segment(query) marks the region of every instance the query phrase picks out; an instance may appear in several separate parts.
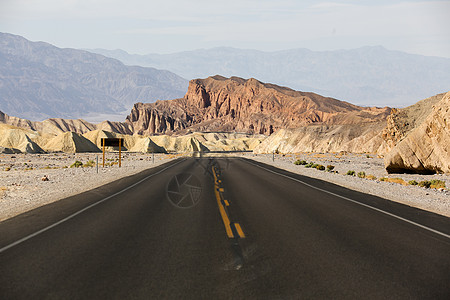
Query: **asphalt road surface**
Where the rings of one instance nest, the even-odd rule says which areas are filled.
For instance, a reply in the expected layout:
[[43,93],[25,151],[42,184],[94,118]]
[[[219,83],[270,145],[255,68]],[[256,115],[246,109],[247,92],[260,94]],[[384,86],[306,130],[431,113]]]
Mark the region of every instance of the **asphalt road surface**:
[[450,299],[450,222],[447,218],[337,186],[323,181],[307,178],[252,161],[239,158],[187,158],[177,160],[87,192],[32,211],[0,223],[0,299],[292,299]]

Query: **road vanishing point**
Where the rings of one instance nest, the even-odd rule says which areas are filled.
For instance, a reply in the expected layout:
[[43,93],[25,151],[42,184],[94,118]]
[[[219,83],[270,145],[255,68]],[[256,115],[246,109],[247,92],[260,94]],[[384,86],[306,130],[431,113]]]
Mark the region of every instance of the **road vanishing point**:
[[0,223],[0,299],[450,299],[450,223],[449,218],[296,174],[257,162],[241,158],[206,157],[202,158],[181,158],[76,196],[70,197],[23,214]]

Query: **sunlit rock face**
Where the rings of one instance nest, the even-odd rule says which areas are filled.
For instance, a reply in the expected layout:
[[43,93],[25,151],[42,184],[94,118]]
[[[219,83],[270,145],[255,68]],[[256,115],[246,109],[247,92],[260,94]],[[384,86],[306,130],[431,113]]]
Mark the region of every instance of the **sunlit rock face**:
[[204,79],[191,80],[186,94],[183,98],[167,101],[158,101],[154,103],[136,103],[126,121],[132,126],[134,133],[141,134],[181,134],[191,131],[213,131],[240,132],[269,135],[282,128],[296,128],[312,124],[345,125],[357,124],[384,120],[390,113],[390,108],[360,107],[349,103],[311,93],[295,91],[291,89],[261,82],[255,79],[244,79],[236,77],[226,78],[219,76],[215,76]]

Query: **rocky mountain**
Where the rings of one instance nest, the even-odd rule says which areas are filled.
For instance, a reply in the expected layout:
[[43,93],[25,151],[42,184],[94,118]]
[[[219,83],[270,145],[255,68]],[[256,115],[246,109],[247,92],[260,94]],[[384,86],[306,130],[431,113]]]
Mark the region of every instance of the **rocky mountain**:
[[[386,170],[390,173],[420,173],[429,174],[446,172],[444,173],[450,173],[450,91],[444,95],[439,95],[435,97],[422,101],[395,114],[393,119],[390,123],[395,125],[400,123],[400,126],[391,126],[391,128],[396,128],[400,134],[400,138],[396,141],[395,145],[385,158],[385,164]],[[407,122],[401,121],[404,116],[408,116]]]
[[185,93],[187,86],[186,80],[168,71],[163,71],[152,68],[126,66],[120,61],[97,54],[75,49],[62,49],[43,42],[31,42],[22,37],[4,33],[0,33],[0,110],[14,116],[35,120],[41,120],[52,117],[71,118],[77,118],[99,114],[121,114],[125,115],[124,111],[129,111],[134,103],[141,101],[150,102],[160,99],[171,99],[181,97]]
[[369,105],[399,107],[404,107],[415,103],[416,99],[422,99],[448,90],[448,78],[450,78],[450,58],[429,57],[388,50],[379,46],[347,50],[329,51],[313,51],[305,49],[295,49],[283,51],[271,52],[225,48],[206,49],[161,55],[157,54],[139,55],[133,55],[121,50],[110,51],[101,49],[89,50],[110,57],[116,58],[129,65],[149,66],[169,70],[187,79],[204,78],[216,74],[220,74],[226,77],[235,76],[246,78],[252,77],[264,82],[269,82],[279,85],[288,86],[296,90],[311,91],[361,105]]
[[158,134],[182,134],[193,131],[232,131],[270,135],[279,129],[288,128],[296,128],[312,124],[345,125],[358,124],[383,120],[390,114],[390,108],[361,107],[345,102],[311,93],[299,92],[288,88],[260,82],[254,79],[247,80],[236,77],[227,78],[219,76],[215,76],[204,79],[191,80],[186,94],[183,98],[166,101],[158,101],[154,103],[136,103],[126,121],[133,129],[134,133],[147,135]]

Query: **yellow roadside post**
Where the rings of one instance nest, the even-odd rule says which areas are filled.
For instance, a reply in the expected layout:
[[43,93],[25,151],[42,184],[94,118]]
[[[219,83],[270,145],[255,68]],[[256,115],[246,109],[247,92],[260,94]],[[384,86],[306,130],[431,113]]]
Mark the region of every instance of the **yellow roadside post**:
[[105,167],[105,150],[106,146],[119,147],[119,167],[121,167],[121,148],[123,144],[123,138],[102,138],[101,141],[102,141],[103,157],[103,167]]

